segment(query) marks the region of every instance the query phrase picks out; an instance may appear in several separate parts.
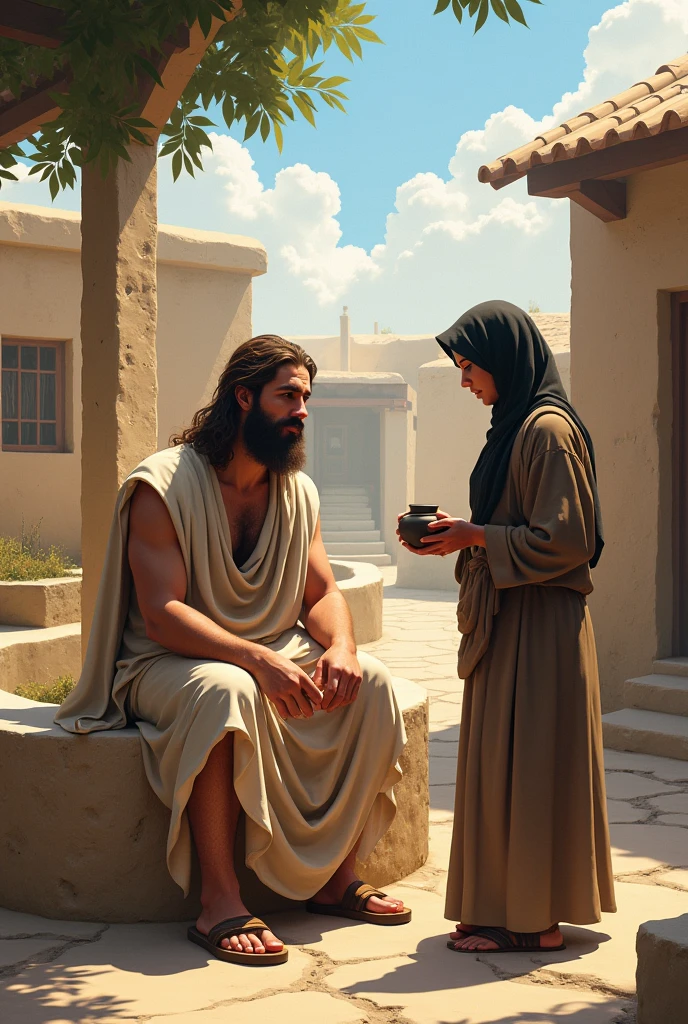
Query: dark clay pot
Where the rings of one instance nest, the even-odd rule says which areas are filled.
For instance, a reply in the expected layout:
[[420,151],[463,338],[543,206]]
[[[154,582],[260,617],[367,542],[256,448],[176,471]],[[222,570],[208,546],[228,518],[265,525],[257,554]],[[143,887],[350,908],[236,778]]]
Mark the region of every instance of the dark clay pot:
[[[399,521],[398,527],[402,539],[412,547],[420,548],[426,546],[421,544],[421,539],[429,534],[428,524],[437,520],[438,505],[422,504],[409,504],[409,510]],[[441,533],[445,530],[431,531]]]

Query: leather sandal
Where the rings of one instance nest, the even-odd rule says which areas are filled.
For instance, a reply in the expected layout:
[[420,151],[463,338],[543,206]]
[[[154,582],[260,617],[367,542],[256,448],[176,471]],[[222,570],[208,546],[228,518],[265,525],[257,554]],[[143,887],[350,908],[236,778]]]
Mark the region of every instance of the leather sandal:
[[219,960],[251,966],[267,966],[285,963],[288,959],[288,950],[286,946],[280,952],[250,953],[226,949],[220,946],[223,939],[250,933],[260,935],[269,928],[261,919],[247,915],[241,915],[219,923],[211,929],[207,936],[202,933],[194,926],[189,927],[187,933],[188,939],[207,950]]
[[373,896],[380,898],[388,898],[387,894],[357,879],[348,886],[339,904],[327,904],[316,902],[312,900],[308,901],[305,908],[310,913],[328,916],[342,917],[379,925],[396,925],[410,922],[413,912],[409,909],[394,913],[385,913],[373,912],[365,909],[368,900]]
[[[499,953],[521,953],[540,952],[547,953],[560,951],[566,948],[564,943],[554,947],[546,947],[541,945],[541,933],[525,933],[511,932],[503,928],[486,926],[477,928],[469,933],[465,933],[463,938],[447,941],[448,948],[455,952],[475,955]],[[496,949],[463,948],[457,945],[469,938],[485,939],[493,942],[497,945]]]

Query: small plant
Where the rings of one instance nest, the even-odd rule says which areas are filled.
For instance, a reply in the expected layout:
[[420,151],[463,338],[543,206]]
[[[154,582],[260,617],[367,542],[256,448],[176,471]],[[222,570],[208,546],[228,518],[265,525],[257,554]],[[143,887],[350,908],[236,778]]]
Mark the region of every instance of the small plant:
[[533,314],[537,314],[541,312],[540,306],[534,300],[530,300],[528,307],[528,313],[532,315]]
[[75,679],[70,675],[64,675],[57,678],[54,682],[47,684],[41,684],[31,681],[18,686],[15,692],[16,696],[35,701],[53,704],[61,704],[75,686]]
[[47,578],[68,577],[76,566],[72,560],[60,547],[52,545],[46,550],[40,544],[40,522],[26,532],[22,523],[21,538],[0,536],[0,581],[32,581]]
[[385,327],[381,329],[381,334],[389,334],[393,333],[391,327]]

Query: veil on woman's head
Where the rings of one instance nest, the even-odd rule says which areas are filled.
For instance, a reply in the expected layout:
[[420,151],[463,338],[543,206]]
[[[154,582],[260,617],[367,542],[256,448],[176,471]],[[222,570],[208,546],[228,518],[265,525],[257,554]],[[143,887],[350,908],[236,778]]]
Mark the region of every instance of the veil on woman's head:
[[[491,425],[486,442],[471,476],[470,501],[473,522],[483,525],[489,522],[499,502],[506,484],[512,448],[517,435],[527,417],[537,408],[545,405],[559,408],[577,425],[587,445],[594,474],[595,460],[592,438],[569,400],[559,374],[553,354],[532,318],[518,307],[508,302],[496,300],[479,304],[466,311],[448,330],[437,336],[437,341],[447,354],[468,360],[492,375],[499,397],[493,408]],[[595,486],[596,548],[590,567],[597,565],[604,544],[598,494]]]

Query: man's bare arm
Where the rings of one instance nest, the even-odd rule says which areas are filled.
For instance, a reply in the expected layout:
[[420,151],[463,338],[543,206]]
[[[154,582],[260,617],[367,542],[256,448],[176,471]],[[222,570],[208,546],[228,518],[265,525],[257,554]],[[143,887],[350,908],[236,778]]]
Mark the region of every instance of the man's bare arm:
[[302,617],[304,625],[312,637],[326,648],[326,654],[320,660],[313,679],[323,690],[322,708],[329,711],[356,700],[362,677],[356,651],[352,618],[345,600],[337,586],[322,539],[319,519],[310,550]]
[[237,637],[185,603],[187,583],[186,570],[174,527],[164,502],[154,489],[144,483],[139,483],[131,499],[129,527],[128,556],[147,636],[172,652],[187,657],[223,661],[240,667],[251,673],[283,717],[310,716],[321,701],[321,692],[298,666],[260,645]]

